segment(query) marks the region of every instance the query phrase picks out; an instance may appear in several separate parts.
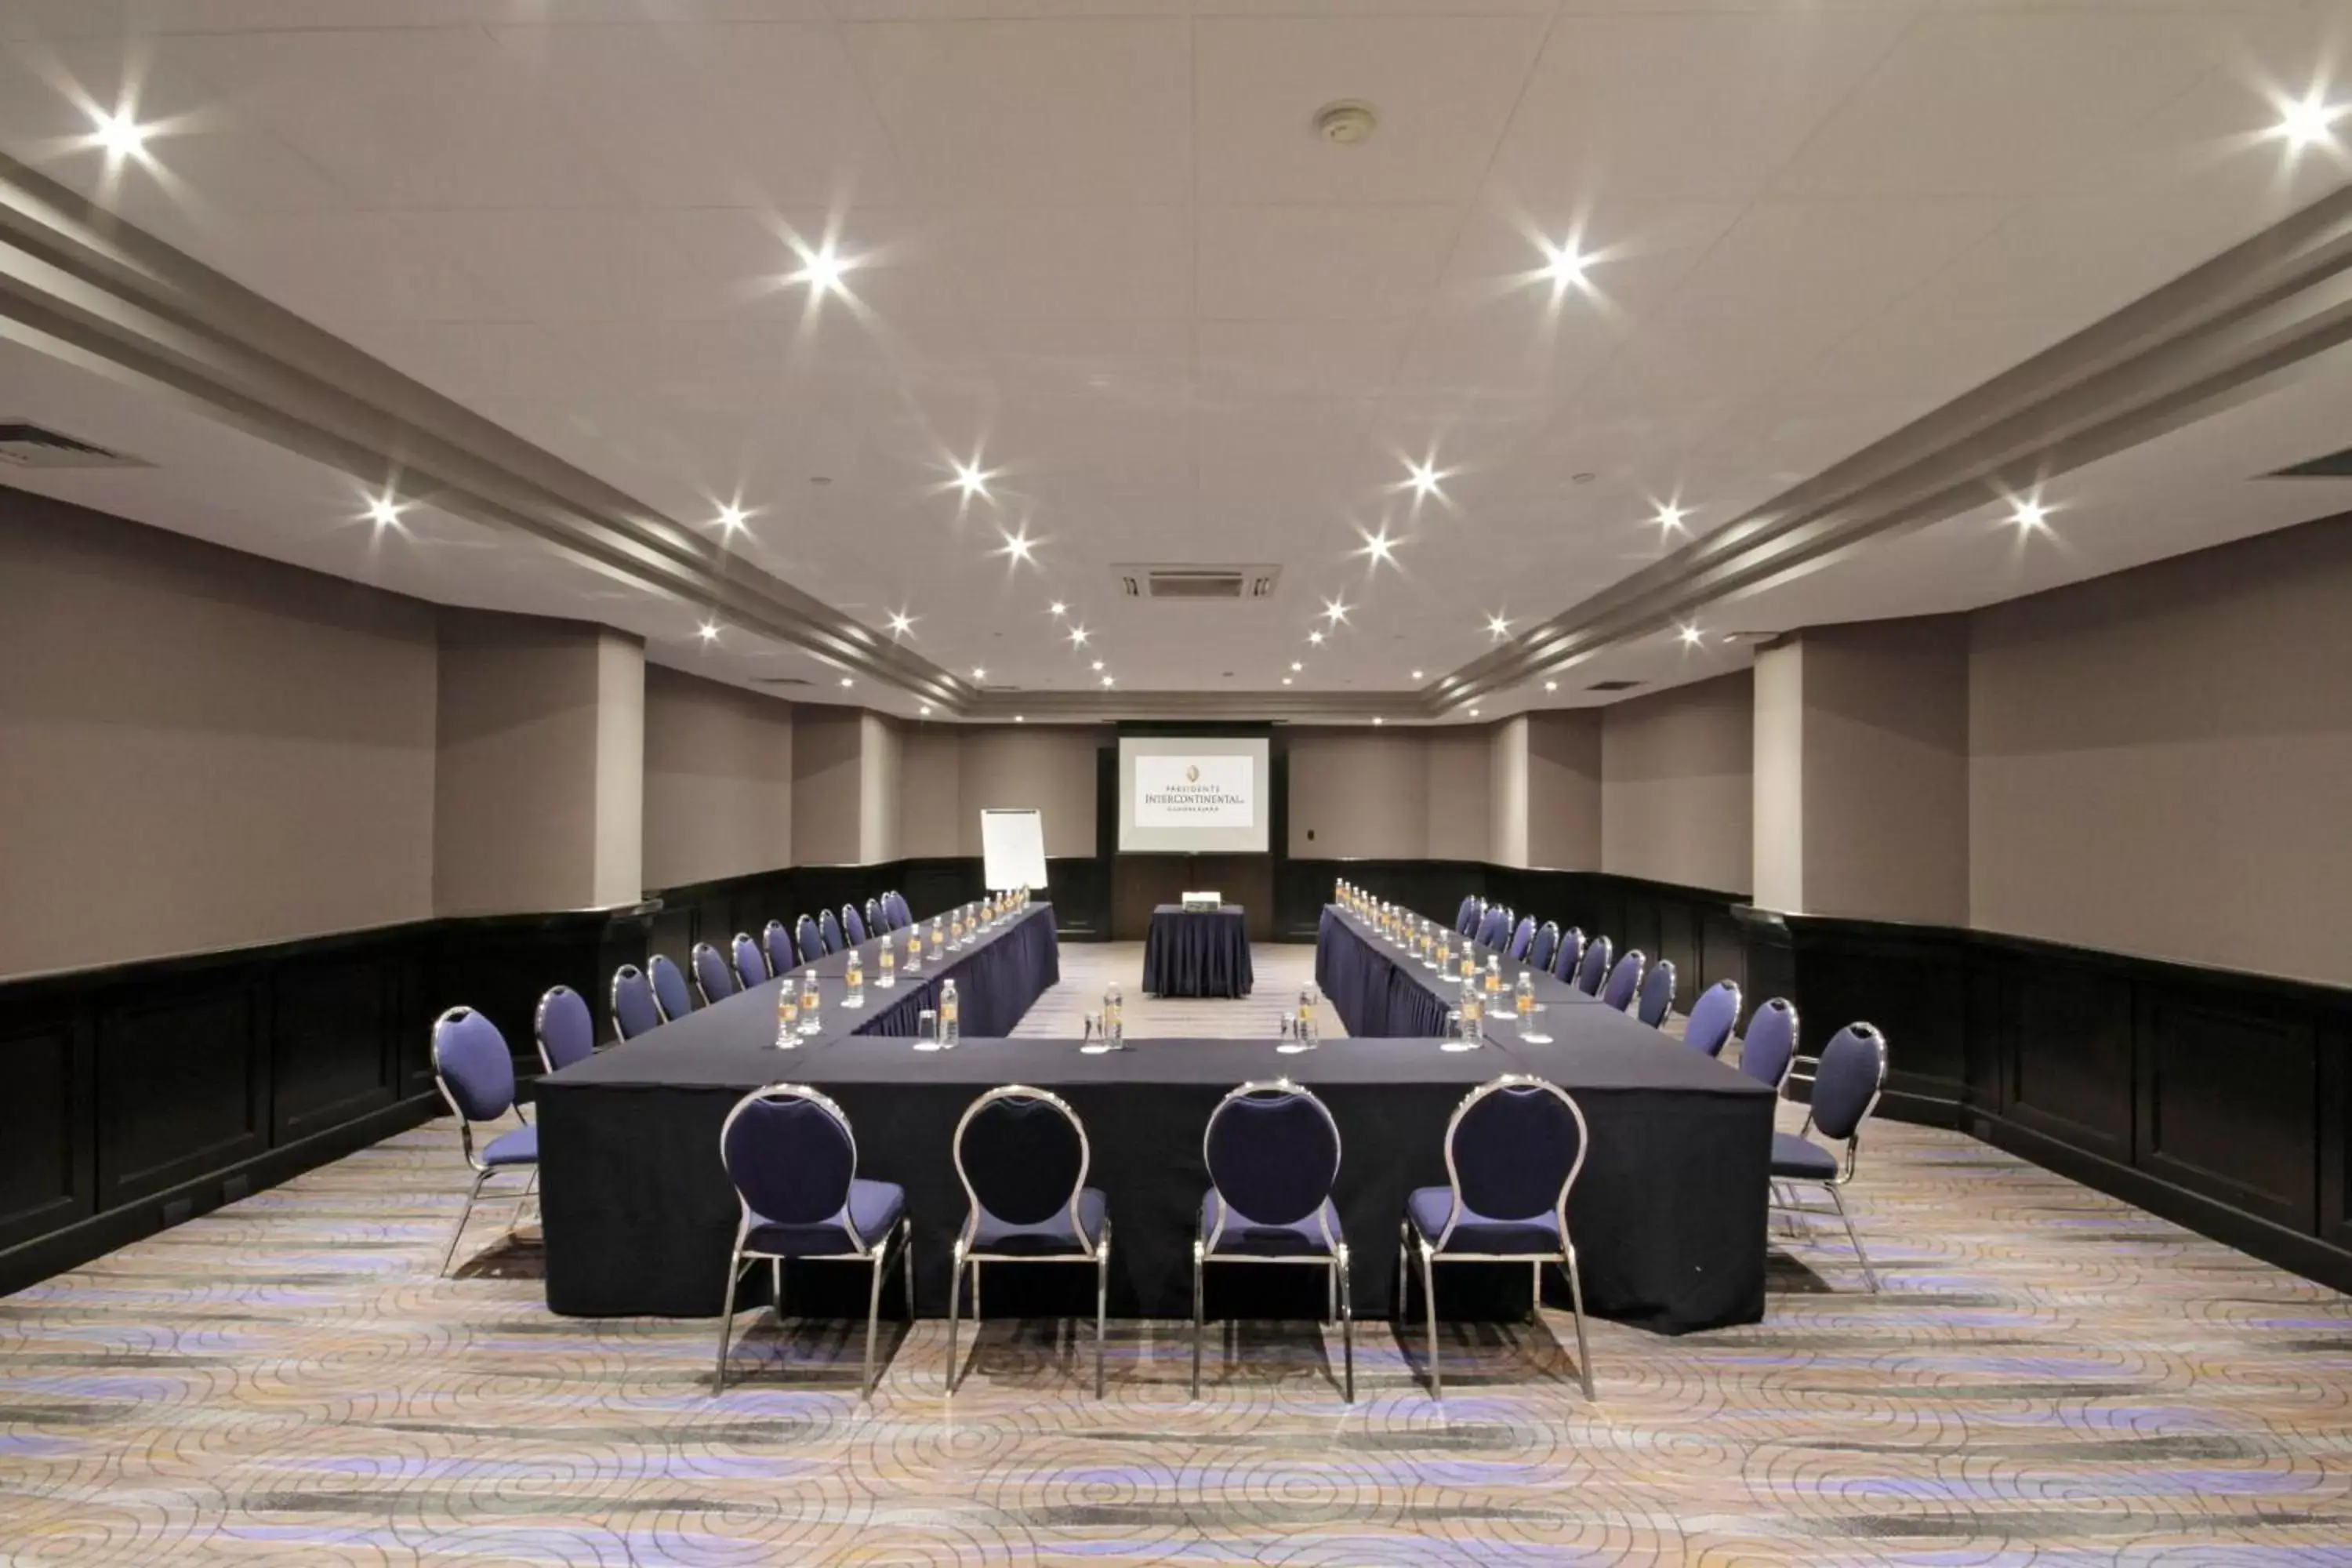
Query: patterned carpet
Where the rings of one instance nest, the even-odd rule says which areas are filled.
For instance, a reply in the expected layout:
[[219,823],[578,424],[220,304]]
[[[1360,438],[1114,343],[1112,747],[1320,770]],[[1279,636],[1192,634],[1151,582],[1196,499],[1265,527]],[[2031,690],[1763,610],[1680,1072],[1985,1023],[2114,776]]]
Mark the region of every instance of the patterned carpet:
[[944,1396],[944,1324],[889,1331],[887,1374],[870,1408],[855,1399],[857,1336],[838,1322],[754,1327],[724,1396],[710,1394],[711,1324],[554,1320],[541,1307],[534,1247],[499,1239],[507,1210],[489,1209],[467,1236],[459,1279],[431,1276],[462,1184],[454,1130],[445,1122],[403,1136],[0,1303],[0,1560],[11,1563],[2352,1563],[2352,1303],[1959,1136],[1890,1124],[1874,1130],[1856,1198],[1888,1292],[1866,1297],[1838,1247],[1779,1243],[1768,1324],[1675,1341],[1596,1324],[1597,1403],[1579,1396],[1564,1353],[1570,1325],[1451,1331],[1444,1406],[1423,1394],[1385,1323],[1360,1326],[1358,1405],[1342,1406],[1315,1325],[1244,1324],[1236,1360],[1213,1339],[1203,1400],[1185,1400],[1186,1338],[1173,1324],[1115,1324],[1109,1398],[1086,1394],[1086,1333],[1049,1322],[989,1321],[953,1401]]
[[[1283,1015],[1296,1013],[1301,988],[1314,984],[1315,944],[1252,944],[1254,984],[1250,997],[1238,999],[1167,999],[1142,994],[1143,943],[1070,943],[1060,947],[1061,982],[1040,994],[1013,1033],[1021,1038],[1077,1038],[1086,1015],[1099,1012],[1106,985],[1119,984],[1129,1038],[1276,1038]],[[1321,1008],[1322,1038],[1345,1037],[1345,1027],[1328,1006]]]

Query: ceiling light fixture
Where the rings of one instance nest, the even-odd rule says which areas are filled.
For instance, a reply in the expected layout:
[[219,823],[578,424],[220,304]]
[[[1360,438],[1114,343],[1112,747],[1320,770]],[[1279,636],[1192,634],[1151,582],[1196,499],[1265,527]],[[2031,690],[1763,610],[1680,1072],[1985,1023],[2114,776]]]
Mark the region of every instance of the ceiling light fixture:
[[1384,717],[1375,716],[1371,722],[1376,726],[1384,724]]
[[1558,688],[1557,680],[1547,680],[1544,684],[1544,689],[1548,692],[1556,692]]
[[927,702],[919,705],[919,712],[920,716],[929,716],[932,711],[932,706]]
[[1281,679],[1280,684],[1286,687],[1293,685],[1293,678],[1286,676]]
[[1291,670],[1295,673],[1303,671],[1303,661],[1293,660],[1290,666]]
[[379,529],[397,524],[403,509],[388,495],[370,499],[367,510],[368,519]]
[[1364,548],[1355,552],[1367,555],[1372,566],[1392,563],[1395,542],[1391,541],[1384,526],[1377,534],[1359,530],[1365,542]]
[[720,506],[716,521],[724,531],[730,533],[743,530],[746,524],[747,513],[739,505],[729,504]]
[[1025,715],[1015,715],[1013,722],[1018,723],[1025,723]]
[[2285,141],[2291,150],[2299,150],[2319,144],[2333,142],[2333,124],[2345,111],[2345,106],[2330,105],[2325,101],[2319,89],[2315,89],[2302,100],[2280,105],[2281,118],[2272,133]]
[[1499,641],[1508,635],[1510,621],[1504,615],[1496,614],[1489,616],[1487,628],[1493,640]]
[[1084,626],[1080,625],[1072,628],[1069,637],[1074,647],[1083,647],[1087,644],[1090,635]]
[[1057,600],[1052,603],[1049,607],[1050,614],[1057,618],[1066,615],[1067,607],[1065,602]]
[[1104,688],[1110,688],[1114,683],[1114,677],[1107,674],[1102,677],[1101,683]]
[[1349,607],[1341,597],[1325,600],[1322,614],[1332,625],[1346,624]]
[[717,622],[710,620],[705,620],[698,628],[701,640],[707,643],[715,641],[719,634],[719,627]]
[[1410,679],[1417,682],[1423,679],[1423,671],[1417,668],[1410,672]]
[[2029,498],[2013,502],[2010,521],[2024,531],[2038,531],[2046,526],[2048,510],[2036,500]]
[[1026,536],[1025,527],[1020,532],[1003,534],[1005,543],[995,552],[1007,555],[1015,565],[1032,560],[1033,542]]
[[845,689],[851,687],[853,684],[853,679],[845,676],[841,678],[840,684]]
[[986,677],[986,671],[984,668],[975,668],[971,673],[971,678],[974,682],[980,682],[984,680]]
[[1703,641],[1703,634],[1696,623],[1683,625],[1679,629],[1680,641],[1686,647],[1699,647]]
[[1654,521],[1664,530],[1670,532],[1680,531],[1687,514],[1685,510],[1673,503],[1660,503],[1655,513]]
[[889,613],[889,628],[894,637],[905,636],[910,631],[914,618],[902,611]]
[[1543,274],[1553,284],[1556,296],[1570,288],[1583,286],[1588,261],[1571,240],[1556,246],[1548,241],[1539,241],[1546,258]]
[[971,464],[956,461],[956,483],[965,498],[976,497],[988,499],[987,480],[993,475],[980,468],[976,459]]
[[1416,497],[1426,497],[1439,491],[1440,480],[1445,476],[1434,468],[1433,461],[1416,462],[1407,459],[1409,474],[1407,483],[1415,492]]
[[1474,707],[1468,710],[1468,716],[1474,719],[1479,717],[1481,710],[1477,708]]
[[1308,638],[1310,644],[1320,646],[1325,639],[1325,633],[1320,629],[1316,629],[1309,632]]
[[97,143],[114,158],[119,159],[135,156],[142,153],[149,134],[148,129],[135,122],[126,111],[113,114],[100,113],[94,116],[95,124],[94,134]]
[[813,251],[802,249],[803,268],[790,276],[788,280],[808,285],[812,299],[820,299],[829,292],[840,291],[842,277],[855,263],[840,256],[830,240]]

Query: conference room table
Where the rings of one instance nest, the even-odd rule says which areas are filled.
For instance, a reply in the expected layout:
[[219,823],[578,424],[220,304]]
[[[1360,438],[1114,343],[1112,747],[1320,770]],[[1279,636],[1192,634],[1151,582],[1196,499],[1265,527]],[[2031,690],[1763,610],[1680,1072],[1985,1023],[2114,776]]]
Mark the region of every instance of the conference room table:
[[[1106,1191],[1113,1227],[1111,1311],[1123,1317],[1189,1318],[1191,1243],[1206,1180],[1200,1144],[1208,1113],[1236,1083],[1285,1076],[1314,1089],[1331,1109],[1345,1143],[1336,1199],[1351,1248],[1357,1315],[1390,1312],[1402,1206],[1411,1188],[1444,1184],[1444,1129],[1467,1090],[1504,1071],[1539,1072],[1576,1095],[1591,1127],[1591,1151],[1569,1207],[1590,1310],[1669,1333],[1760,1320],[1764,1302],[1765,1200],[1773,1098],[1761,1085],[1552,981],[1552,1046],[1530,1046],[1493,1026],[1482,1049],[1447,1053],[1433,1037],[1352,1037],[1283,1056],[1273,1040],[1147,1039],[1110,1054],[1083,1055],[1079,1041],[966,1037],[957,1050],[922,1053],[887,1032],[916,994],[855,1015],[838,1007],[843,956],[817,963],[826,1028],[792,1051],[773,1048],[775,981],[711,1005],[539,1081],[547,1304],[564,1315],[716,1316],[740,1207],[717,1154],[723,1116],[748,1089],[780,1080],[814,1085],[842,1105],[856,1135],[860,1175],[902,1184],[914,1221],[919,1310],[945,1313],[951,1241],[968,1209],[950,1152],[957,1120],[982,1089],[1016,1081],[1051,1089],[1071,1104],[1089,1132],[1090,1184]],[[956,976],[966,1016],[1005,1029],[1057,975],[1052,908],[1035,904],[912,983],[919,991]],[[1321,921],[1318,969],[1348,984],[1329,994],[1351,1029],[1405,1018],[1424,971],[1336,908]],[[1234,1268],[1212,1275],[1212,1313],[1319,1316],[1319,1287],[1299,1271]],[[1527,1308],[1527,1269],[1450,1268],[1440,1283],[1440,1313],[1452,1319],[1510,1315]],[[1068,1314],[1084,1293],[1054,1268],[991,1275],[990,1314]],[[794,1276],[795,1310],[844,1317],[863,1312],[863,1271],[811,1265]],[[764,1271],[754,1272],[744,1300],[763,1300]],[[1385,1013],[1367,1006],[1374,993],[1397,999]]]
[[1234,904],[1191,910],[1179,903],[1156,906],[1149,923],[1145,946],[1142,989],[1149,995],[1176,998],[1243,998],[1252,994],[1255,979],[1244,908]]

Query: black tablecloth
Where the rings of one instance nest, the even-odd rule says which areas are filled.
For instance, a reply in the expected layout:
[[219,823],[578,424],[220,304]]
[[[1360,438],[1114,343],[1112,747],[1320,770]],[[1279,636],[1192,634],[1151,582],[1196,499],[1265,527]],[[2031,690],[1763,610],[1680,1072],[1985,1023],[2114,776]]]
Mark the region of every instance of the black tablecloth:
[[1254,987],[1254,973],[1242,906],[1226,904],[1214,910],[1189,910],[1178,904],[1157,905],[1150,919],[1145,948],[1142,989],[1147,994],[1167,997],[1247,997]]
[[[1190,1241],[1204,1182],[1200,1139],[1208,1112],[1234,1083],[1285,1074],[1314,1087],[1331,1108],[1345,1142],[1338,1203],[1352,1249],[1359,1315],[1386,1314],[1393,1287],[1398,1216],[1407,1190],[1445,1182],[1442,1134],[1466,1090],[1503,1071],[1539,1072],[1575,1094],[1591,1127],[1591,1149],[1569,1208],[1591,1309],[1668,1332],[1758,1321],[1762,1317],[1766,1179],[1773,1097],[1740,1074],[1588,999],[1557,1004],[1546,1018],[1557,1045],[1509,1041],[1506,1022],[1486,1049],[1448,1055],[1433,1039],[1349,1038],[1300,1056],[1277,1056],[1270,1040],[1140,1040],[1127,1053],[1085,1057],[1075,1041],[973,1038],[955,1052],[915,1053],[908,1044],[841,1026],[839,957],[821,964],[829,1030],[795,1051],[775,1052],[772,985],[716,1005],[539,1082],[548,1305],[574,1315],[716,1315],[739,1206],[716,1155],[719,1123],[744,1090],[777,1079],[817,1084],[845,1107],[857,1135],[861,1174],[904,1184],[916,1226],[919,1300],[927,1315],[945,1311],[950,1241],[967,1207],[950,1154],[955,1121],[982,1089],[1012,1081],[1051,1088],[1071,1102],[1089,1131],[1093,1184],[1107,1191],[1115,1226],[1111,1310],[1119,1316],[1188,1317]],[[1052,912],[1041,907],[951,961],[965,1007],[1017,1015],[1054,976]],[[1320,1289],[1305,1272],[1263,1268],[1212,1279],[1212,1312],[1226,1313],[1250,1291],[1278,1293],[1276,1310],[1312,1313]],[[1440,1295],[1448,1316],[1524,1307],[1525,1269],[1453,1269]],[[1337,912],[1322,924],[1318,972],[1423,973],[1389,963],[1387,946]],[[1037,1278],[1067,1271],[1011,1269],[989,1282],[992,1310],[1067,1312],[1082,1290]],[[863,1285],[841,1272],[839,1310],[863,1311]],[[816,1306],[832,1289],[814,1268],[798,1299]],[[1044,945],[1045,954],[1016,962],[1013,942]],[[1410,989],[1384,978],[1384,995]]]

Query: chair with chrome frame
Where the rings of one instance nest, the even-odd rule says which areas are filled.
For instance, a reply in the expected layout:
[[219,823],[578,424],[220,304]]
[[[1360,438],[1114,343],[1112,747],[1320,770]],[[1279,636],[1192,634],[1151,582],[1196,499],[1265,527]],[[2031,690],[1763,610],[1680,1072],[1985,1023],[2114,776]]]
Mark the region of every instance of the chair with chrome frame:
[[[528,1178],[519,1196],[511,1231],[537,1178],[538,1129],[528,1121],[516,1100],[512,1058],[502,1035],[484,1015],[460,1005],[442,1013],[432,1026],[429,1055],[436,1086],[459,1122],[462,1152],[475,1175],[436,1272],[446,1277],[478,1199],[489,1178],[502,1172],[524,1172]],[[475,1123],[490,1121],[512,1112],[520,1125],[490,1138],[478,1152],[475,1146]]]
[[895,931],[903,930],[913,923],[912,912],[902,893],[893,889],[885,895],[885,901],[888,909],[891,929]]
[[1702,994],[1687,1016],[1684,1039],[1686,1046],[1709,1057],[1718,1057],[1736,1028],[1741,1004],[1740,989],[1735,982],[1723,980]]
[[1484,900],[1475,895],[1467,895],[1458,907],[1454,927],[1458,934],[1470,935],[1475,932],[1484,913]]
[[971,1205],[953,1247],[949,1319],[949,1390],[952,1394],[960,1380],[957,1337],[964,1269],[970,1266],[975,1325],[982,1314],[982,1265],[1039,1262],[1092,1264],[1097,1273],[1096,1397],[1104,1394],[1108,1273],[1112,1235],[1104,1194],[1085,1183],[1091,1164],[1090,1144],[1081,1121],[1066,1102],[1048,1091],[1018,1084],[992,1089],[973,1101],[960,1119],[952,1142],[953,1161]]
[[[1774,1132],[1769,1171],[1773,1183],[1788,1184],[1788,1198],[1779,1205],[1794,1216],[1811,1215],[1825,1212],[1794,1201],[1796,1184],[1819,1185],[1829,1194],[1872,1294],[1880,1290],[1876,1276],[1841,1193],[1854,1175],[1861,1129],[1880,1100],[1888,1064],[1884,1037],[1874,1026],[1859,1021],[1840,1031],[1822,1050],[1815,1068],[1808,1117],[1801,1133]],[[1846,1143],[1842,1157],[1812,1141],[1807,1134],[1816,1131]]]
[[746,1262],[771,1264],[772,1310],[782,1323],[787,1261],[865,1262],[871,1271],[861,1398],[870,1398],[876,1381],[875,1355],[881,1289],[894,1255],[903,1267],[909,1324],[915,1310],[911,1224],[902,1186],[856,1176],[856,1142],[845,1114],[829,1097],[808,1086],[776,1082],[753,1090],[737,1102],[721,1124],[720,1162],[739,1197],[740,1218],[730,1260],[718,1352],[716,1387],[724,1388],[737,1294]]
[[845,903],[841,910],[841,924],[845,938],[843,946],[860,945],[868,940],[868,931],[866,922],[854,904]]
[[1198,1398],[1204,1322],[1204,1267],[1211,1263],[1302,1265],[1327,1269],[1327,1302],[1343,1337],[1344,1399],[1353,1400],[1352,1310],[1349,1251],[1331,1194],[1341,1163],[1341,1141],[1335,1119],[1318,1097],[1286,1079],[1243,1083],[1214,1108],[1204,1130],[1202,1150],[1212,1185],[1202,1200],[1193,1247],[1193,1314],[1192,1396]]
[[675,963],[663,954],[654,952],[647,960],[646,970],[657,1002],[661,1008],[665,1021],[677,1021],[695,1009],[684,973]]
[[1612,954],[1612,940],[1604,934],[1593,936],[1586,945],[1573,980],[1575,987],[1588,995],[1598,995],[1609,973]]
[[534,1013],[534,1036],[544,1072],[551,1074],[592,1056],[594,1051],[594,1026],[588,1003],[568,986],[557,984],[543,994]]
[[1556,922],[1546,921],[1537,929],[1527,957],[1529,966],[1538,971],[1549,973],[1559,947],[1559,934]]
[[1638,1021],[1654,1027],[1662,1027],[1671,1014],[1675,993],[1675,969],[1671,961],[1662,959],[1650,966],[1640,985],[1635,1016]]
[[1448,1262],[1528,1263],[1534,1293],[1529,1320],[1536,1321],[1541,1303],[1542,1264],[1559,1265],[1570,1287],[1577,1336],[1577,1366],[1584,1395],[1593,1397],[1579,1268],[1566,1217],[1566,1202],[1585,1161],[1588,1131],[1580,1109],[1567,1092],[1544,1079],[1507,1073],[1473,1089],[1452,1113],[1444,1138],[1449,1185],[1416,1189],[1409,1194],[1401,1230],[1396,1310],[1401,1318],[1409,1310],[1409,1261],[1418,1258],[1425,1305],[1430,1385],[1433,1397],[1442,1398],[1433,1266]]
[[1614,1011],[1622,1012],[1631,1005],[1640,989],[1646,959],[1640,949],[1628,949],[1618,960],[1612,969],[1600,996],[1603,1004]]
[[1536,923],[1532,916],[1525,916],[1520,919],[1511,934],[1507,951],[1509,957],[1516,962],[1526,960],[1536,931]]
[[660,1026],[665,1021],[651,983],[643,970],[633,964],[622,964],[614,973],[610,994],[611,1013],[620,1038],[626,1042]]
[[735,976],[725,956],[708,942],[697,942],[691,950],[690,960],[696,986],[705,1006],[735,994],[739,988]]
[[1580,928],[1571,926],[1563,931],[1550,970],[1555,978],[1572,984],[1576,983],[1579,965],[1584,954],[1586,941]]
[[763,929],[761,939],[770,975],[773,978],[786,976],[797,964],[797,955],[790,931],[780,920],[771,920]]
[[730,944],[731,958],[739,990],[747,990],[772,979],[761,944],[747,933],[738,932]]
[[876,898],[870,898],[866,900],[864,910],[866,929],[869,936],[878,936],[886,934],[893,929],[886,912],[883,901]]
[[1497,904],[1488,907],[1481,920],[1475,936],[1475,943],[1481,947],[1496,948],[1502,945],[1510,928],[1512,914],[1507,907]]
[[819,928],[815,921],[805,913],[798,918],[795,928],[795,937],[800,964],[812,964],[825,953]]
[[1771,1088],[1777,1096],[1783,1094],[1795,1063],[1800,1036],[1800,1017],[1794,1005],[1784,999],[1773,998],[1761,1005],[1752,1016],[1743,1036],[1738,1067],[1747,1076]]
[[820,942],[825,954],[841,952],[845,946],[844,934],[835,914],[830,909],[820,912],[818,928]]

